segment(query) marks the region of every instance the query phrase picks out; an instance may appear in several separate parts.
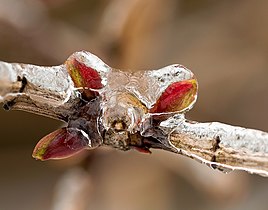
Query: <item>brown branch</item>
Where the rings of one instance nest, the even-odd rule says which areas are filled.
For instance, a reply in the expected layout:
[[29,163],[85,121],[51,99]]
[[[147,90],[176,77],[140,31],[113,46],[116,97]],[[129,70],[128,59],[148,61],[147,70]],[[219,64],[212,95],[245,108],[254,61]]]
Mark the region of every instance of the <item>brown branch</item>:
[[64,66],[64,65],[52,67],[44,67],[26,64],[23,64],[0,62],[0,102],[4,102],[4,109],[9,110],[9,109],[26,111],[47,116],[56,119],[65,120],[71,109],[70,109],[75,103],[77,98],[73,89],[73,83],[68,74]]
[[214,169],[218,169],[227,172],[233,170],[244,170],[253,173],[260,174],[264,176],[268,176],[268,133],[262,131],[235,126],[227,125],[219,122],[201,123],[188,121],[180,117],[178,118],[172,118],[162,123],[164,129],[171,129],[169,137],[169,141],[177,153],[190,157],[208,165],[209,166]]
[[[196,159],[214,168],[222,170],[232,170],[237,169],[268,176],[268,133],[256,130],[243,128],[215,122],[209,123],[205,123],[191,122],[184,119],[184,115],[178,115],[160,123],[155,133],[147,138],[141,140],[139,136],[132,135],[130,143],[139,145],[144,144],[154,148],[160,148]],[[4,62],[0,62],[0,102],[4,102],[4,108],[8,110],[13,109],[27,111],[65,121],[67,121],[72,112],[74,106],[81,100],[74,88],[74,85],[66,69],[65,65],[50,67],[44,67],[26,64],[12,64]],[[109,144],[110,139],[104,139],[104,143]],[[108,134],[106,138],[110,138]]]

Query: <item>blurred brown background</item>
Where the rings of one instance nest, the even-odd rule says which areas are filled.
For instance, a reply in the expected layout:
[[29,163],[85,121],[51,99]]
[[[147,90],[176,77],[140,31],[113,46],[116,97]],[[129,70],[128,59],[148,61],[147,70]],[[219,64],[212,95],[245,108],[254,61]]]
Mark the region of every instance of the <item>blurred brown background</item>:
[[[268,76],[268,64],[267,60],[268,50],[268,2],[264,0],[228,0],[222,1],[206,0],[52,0],[0,0],[0,61],[31,63],[41,65],[54,65],[62,63],[73,52],[84,49],[96,54],[113,67],[125,69],[155,69],[173,63],[180,63],[191,69],[196,75],[200,85],[198,102],[192,111],[188,114],[189,118],[200,121],[219,121],[268,131]],[[70,159],[62,161],[39,162],[31,158],[32,149],[40,138],[61,125],[61,123],[47,118],[17,111],[6,112],[1,109],[0,174],[0,210],[87,210],[91,209],[134,210],[222,209],[227,210],[267,209],[268,179],[262,177],[241,172],[235,172],[226,175],[183,157],[160,151],[153,151],[152,155],[140,154],[136,151],[122,152],[104,148],[82,154]]]

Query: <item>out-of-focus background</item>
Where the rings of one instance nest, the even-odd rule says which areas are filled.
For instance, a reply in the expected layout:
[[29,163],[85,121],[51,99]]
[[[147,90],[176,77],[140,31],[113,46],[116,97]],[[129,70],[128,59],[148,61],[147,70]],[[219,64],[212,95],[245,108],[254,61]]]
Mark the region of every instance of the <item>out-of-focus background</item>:
[[[188,114],[188,118],[200,121],[219,121],[268,131],[268,64],[267,60],[268,50],[268,2],[264,0],[228,0],[222,1],[206,0],[42,0],[0,0],[0,61],[31,63],[41,65],[56,65],[62,63],[72,53],[79,50],[87,50],[99,56],[108,64],[114,67],[124,69],[154,69],[174,63],[184,64],[194,72],[199,82],[199,99],[193,110]],[[0,110],[0,210],[102,210],[106,209],[117,210],[148,210],[209,209],[232,210],[267,209],[268,179],[262,177],[241,172],[234,172],[226,175],[183,157],[160,151],[153,151],[152,155],[141,154],[135,151],[123,152],[102,148],[81,154],[73,158],[61,161],[39,162],[31,158],[32,149],[40,138],[59,127],[61,123],[44,117],[17,111],[7,112]]]

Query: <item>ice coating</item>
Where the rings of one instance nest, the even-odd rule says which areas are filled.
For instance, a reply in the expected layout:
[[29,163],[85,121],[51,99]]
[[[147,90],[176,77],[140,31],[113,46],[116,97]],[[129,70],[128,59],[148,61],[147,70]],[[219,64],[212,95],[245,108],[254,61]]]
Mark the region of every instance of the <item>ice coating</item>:
[[214,169],[218,169],[224,172],[235,170],[243,170],[252,173],[256,173],[264,176],[268,176],[268,172],[264,169],[268,167],[267,156],[268,158],[268,133],[259,130],[249,129],[237,126],[232,126],[217,122],[204,123],[200,123],[186,120],[183,115],[178,115],[161,122],[160,128],[168,132],[168,140],[176,152],[192,158],[198,160],[198,161],[207,165]]
[[49,134],[41,139],[36,146],[33,153],[33,157],[37,159],[43,160],[54,159],[60,159],[69,157],[85,149],[90,149],[95,148],[101,145],[103,140],[100,131],[101,126],[99,126],[100,106],[100,97],[96,97],[96,98],[83,105],[73,113],[70,117],[68,122],[68,126],[57,130]]
[[[90,86],[90,84],[86,83],[82,83],[77,80],[82,80],[86,81],[90,78],[87,77],[94,76],[91,74],[95,72],[89,73],[87,74],[86,70],[83,71],[83,70],[82,66],[87,67],[91,69],[96,71],[99,75],[99,77],[101,81],[101,85],[91,85],[94,87],[88,87],[92,89],[95,87],[97,87],[96,89],[100,89],[98,87],[103,86],[104,88],[107,84],[107,79],[108,75],[111,71],[111,67],[110,67],[106,64],[99,58],[91,53],[84,51],[80,51],[82,52],[77,52],[73,54],[69,57],[65,63],[67,69],[75,84],[76,83],[80,85],[76,85],[76,88],[85,88],[85,86]],[[72,66],[74,66],[77,71],[73,71]],[[80,65],[76,65],[77,62]]]
[[192,80],[186,80],[174,82],[172,83],[168,86],[157,100],[154,105],[149,111],[151,114],[155,114],[170,113],[170,114],[177,113],[182,113],[188,110],[192,107],[196,100],[197,94],[197,83],[195,79],[190,79]]
[[150,122],[145,118],[150,118],[151,114],[157,113],[158,115],[172,113],[184,112],[190,109],[196,101],[197,95],[197,83],[192,72],[181,65],[175,64],[156,70],[139,71],[133,73],[121,72],[123,71],[113,69],[108,75],[106,89],[101,94],[103,98],[102,106],[104,110],[102,120],[104,125],[108,130],[113,125],[118,125],[115,121],[111,122],[111,119],[116,119],[117,123],[121,119],[129,132],[134,133],[138,131],[144,130],[144,122]]
[[156,70],[152,70],[129,73],[111,68],[98,58],[90,53],[83,51],[72,54],[64,65],[48,67],[24,64],[0,62],[0,98],[4,103],[4,109],[11,109],[28,111],[65,121],[68,125],[55,131],[41,139],[34,150],[33,157],[43,160],[67,158],[85,149],[94,148],[103,145],[108,145],[122,150],[135,149],[141,152],[150,152],[150,148],[162,149],[193,158],[215,169],[219,169],[224,172],[237,169],[268,176],[268,133],[256,130],[222,124],[217,122],[207,123],[201,123],[190,121],[184,118],[184,113],[190,109],[195,102],[197,95],[197,83],[191,71],[180,65],[172,65]]
[[[188,69],[182,65],[176,64],[171,65],[155,70],[140,71],[131,73],[124,72],[110,67],[96,56],[86,51],[78,52],[69,57],[66,63],[67,64],[67,68],[75,84],[76,88],[84,88],[92,89],[102,94],[104,99],[108,95],[117,92],[129,92],[139,99],[148,109],[151,109],[160,97],[170,85],[183,81],[194,81],[196,90],[193,94],[193,100],[189,104],[189,109],[192,107],[196,100],[197,96],[197,83],[193,73]],[[96,83],[97,79],[91,79],[95,77],[94,70],[99,76],[102,86],[97,84]],[[92,73],[89,71],[93,69]],[[79,65],[75,64],[79,62]],[[85,70],[87,66],[88,70]]]
[[[115,69],[110,67],[97,57],[88,52],[83,52],[74,53],[67,61],[67,67],[78,90],[89,88],[91,91],[93,85],[97,87],[99,86],[94,84],[100,79],[104,87],[94,89],[99,95],[101,103],[102,115],[99,119],[106,131],[110,129],[119,134],[123,130],[132,133],[140,131],[144,127],[143,122],[149,122],[145,119],[149,117],[148,112],[159,114],[169,112],[184,112],[190,109],[196,101],[197,95],[197,83],[192,72],[188,69],[181,65],[177,64],[170,65],[157,70],[153,70],[141,71],[130,73]],[[96,71],[100,78],[95,76]],[[75,65],[78,61],[82,64]],[[87,72],[84,70],[88,68]]]
[[[126,88],[137,96],[149,109],[154,105],[157,100],[169,85],[176,82],[187,80],[194,79],[194,74],[188,69],[181,65],[177,64],[173,64],[162,68],[157,70],[152,70],[142,71],[136,72],[131,75],[129,83]],[[193,103],[195,103],[196,97]]]
[[60,159],[64,158],[69,157],[81,151],[86,148],[87,148],[89,141],[88,143],[89,140],[86,135],[84,137],[82,130],[63,128],[61,128],[49,134],[41,139],[36,146],[33,152],[35,158],[38,159],[42,160],[53,159]]
[[[196,100],[197,94],[197,83],[192,72],[183,66],[176,64],[168,66],[155,70],[140,71],[132,73],[125,72],[111,68],[96,56],[88,52],[83,51],[75,53],[69,57],[65,63],[65,66],[73,82],[74,86],[73,90],[81,93],[81,102],[72,116],[69,116],[68,127],[62,131],[68,130],[72,130],[76,131],[77,135],[72,135],[72,140],[79,145],[79,137],[83,142],[87,139],[87,148],[94,148],[99,146],[104,143],[123,150],[130,149],[130,135],[142,135],[151,133],[145,131],[145,127],[152,127],[150,118],[155,112],[158,115],[174,114],[178,112],[183,113],[192,107]],[[52,144],[57,152],[57,145],[62,153],[58,155],[51,152],[48,154],[54,154],[49,157],[46,155],[46,159],[52,158],[53,159],[62,158],[66,153],[69,157],[71,153],[70,148],[66,146],[62,136],[68,136],[69,134],[62,135],[49,135],[42,140],[35,151],[39,159],[44,159],[39,152],[39,148],[46,151]],[[138,141],[144,137],[134,137],[134,141]],[[139,150],[148,152],[147,148],[142,147]],[[67,151],[62,151],[65,147]],[[84,143],[82,148],[84,149],[85,145]]]

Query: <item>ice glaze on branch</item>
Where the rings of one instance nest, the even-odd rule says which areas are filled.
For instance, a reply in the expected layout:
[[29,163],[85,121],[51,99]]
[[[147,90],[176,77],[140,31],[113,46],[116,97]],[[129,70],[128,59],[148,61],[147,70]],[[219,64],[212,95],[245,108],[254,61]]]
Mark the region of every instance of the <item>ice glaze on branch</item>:
[[72,91],[73,83],[64,66],[45,67],[27,64],[23,64],[0,62],[0,102],[4,102],[4,109],[8,110],[10,109],[27,111],[57,119],[65,120],[71,109],[70,108],[75,104],[76,98],[75,93]]
[[223,171],[240,170],[244,170],[252,173],[256,173],[264,176],[268,176],[268,133],[262,131],[224,124],[218,122],[200,123],[186,120],[182,118],[178,118],[171,118],[162,123],[163,129],[171,129],[169,137],[169,142],[174,146],[175,152],[179,153],[197,160],[208,165],[209,166],[214,169],[218,169]]
[[[116,71],[111,74],[112,69],[95,56],[87,52],[81,52],[73,54],[64,65],[49,67],[44,67],[35,65],[0,62],[0,100],[6,110],[13,109],[21,110],[43,115],[68,122],[68,126],[47,136],[42,139],[35,150],[34,156],[39,159],[44,159],[45,155],[51,156],[55,147],[60,148],[63,156],[72,155],[72,150],[76,152],[85,147],[90,148],[104,144],[123,150],[134,148],[147,153],[150,148],[158,148],[187,156],[202,162],[213,168],[224,170],[230,170],[237,169],[268,176],[268,133],[256,130],[238,127],[215,122],[207,123],[190,122],[184,119],[184,112],[190,109],[196,99],[197,84],[192,73],[183,66],[175,65],[152,71],[148,71],[144,74],[140,72],[132,74]],[[106,117],[106,120],[100,120],[96,115],[101,113],[99,109],[103,109],[103,114],[100,118]],[[150,90],[154,95],[148,94],[148,88],[154,88]],[[64,148],[68,146],[69,150],[64,152]],[[136,84],[140,84],[140,88],[135,88]],[[123,117],[131,112],[128,118]],[[174,117],[172,112],[178,112]],[[80,139],[84,139],[82,146]],[[68,138],[73,140],[68,142]],[[49,146],[53,143],[53,147]]]

